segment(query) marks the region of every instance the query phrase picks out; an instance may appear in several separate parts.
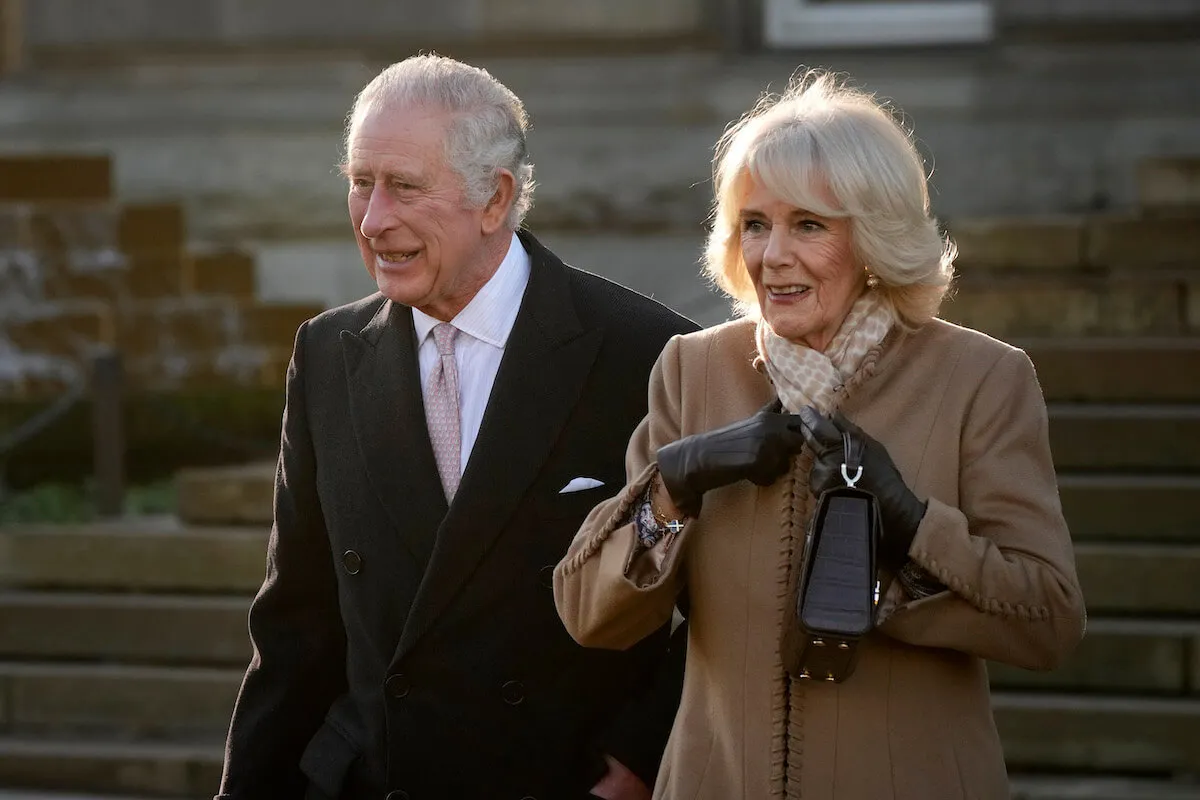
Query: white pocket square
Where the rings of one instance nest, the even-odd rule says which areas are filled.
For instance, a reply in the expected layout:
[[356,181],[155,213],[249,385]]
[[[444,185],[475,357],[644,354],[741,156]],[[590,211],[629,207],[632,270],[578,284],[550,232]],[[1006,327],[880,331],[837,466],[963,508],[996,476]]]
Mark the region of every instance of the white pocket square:
[[603,486],[604,482],[593,478],[583,477],[576,477],[567,483],[559,492],[561,494],[571,493]]

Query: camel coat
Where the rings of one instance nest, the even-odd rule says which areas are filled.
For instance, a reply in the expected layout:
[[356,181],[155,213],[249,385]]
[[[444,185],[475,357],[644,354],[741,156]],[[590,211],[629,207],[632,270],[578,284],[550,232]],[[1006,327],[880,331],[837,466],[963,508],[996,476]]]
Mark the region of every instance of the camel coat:
[[[643,555],[631,560],[636,536],[628,512],[654,474],[658,446],[748,417],[775,397],[770,381],[754,367],[753,321],[741,320],[670,340],[651,375],[649,414],[634,433],[627,452],[627,487],[591,512],[553,576],[556,606],[568,630],[582,645],[626,649],[668,621],[681,592],[687,594],[690,631],[683,697],[655,788],[655,797],[671,800],[729,800],[783,797],[807,800],[1007,800],[1010,795],[1000,742],[992,717],[985,658],[1037,670],[1053,669],[1084,635],[1085,615],[1068,529],[1063,519],[1048,441],[1046,409],[1032,364],[1023,352],[977,332],[935,320],[913,334],[895,331],[867,356],[859,373],[841,390],[843,414],[885,445],[911,489],[929,505],[908,555],[950,589],[912,602],[897,581],[886,580],[878,628],[861,643],[857,671],[843,684],[789,679],[781,663],[779,642],[786,608],[791,603],[802,527],[815,504],[805,485],[812,454],[801,453],[791,474],[764,489],[743,481],[707,493],[700,518],[688,523],[657,568]],[[797,516],[792,488],[808,507]]]

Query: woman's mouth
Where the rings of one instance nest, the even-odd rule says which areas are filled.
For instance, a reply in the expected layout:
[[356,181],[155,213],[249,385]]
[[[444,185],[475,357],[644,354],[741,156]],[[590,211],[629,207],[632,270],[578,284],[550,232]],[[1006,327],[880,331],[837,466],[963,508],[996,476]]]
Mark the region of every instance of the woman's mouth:
[[812,288],[806,285],[795,284],[796,285],[766,286],[768,298],[773,301],[784,301],[796,299],[807,294]]

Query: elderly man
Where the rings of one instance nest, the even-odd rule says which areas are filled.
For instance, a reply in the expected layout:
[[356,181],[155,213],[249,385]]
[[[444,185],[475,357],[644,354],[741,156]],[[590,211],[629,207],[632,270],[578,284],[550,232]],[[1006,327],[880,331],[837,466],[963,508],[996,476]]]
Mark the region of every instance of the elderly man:
[[551,573],[588,512],[622,485],[625,441],[646,411],[648,372],[669,337],[697,327],[659,304],[604,279],[566,266],[519,225],[530,205],[533,185],[522,102],[487,72],[443,57],[418,56],[388,67],[361,91],[349,118],[346,140],[349,211],[360,251],[380,293],[321,315],[300,326],[290,367],[266,578],[249,614],[254,651],[231,721],[220,800],[343,798],[389,800],[647,798],[671,723],[682,677],[664,669],[668,627],[625,652],[583,649],[574,643],[555,614]]

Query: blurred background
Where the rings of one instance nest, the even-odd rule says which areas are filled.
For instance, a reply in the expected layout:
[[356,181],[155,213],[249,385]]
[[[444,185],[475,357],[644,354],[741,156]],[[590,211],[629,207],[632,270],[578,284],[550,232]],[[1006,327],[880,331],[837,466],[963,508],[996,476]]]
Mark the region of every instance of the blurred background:
[[1090,615],[1088,638],[1065,668],[1047,675],[993,667],[994,703],[1018,799],[1134,800],[1200,799],[1200,0],[407,0],[0,0],[0,800],[48,797],[207,798],[217,789],[224,729],[248,654],[245,609],[261,578],[287,360],[296,326],[318,311],[373,292],[352,240],[338,164],[343,122],[355,92],[384,65],[430,49],[486,67],[528,104],[538,188],[529,227],[567,261],[639,289],[708,325],[728,318],[728,305],[699,276],[713,144],[725,125],[800,66],[835,68],[903,110],[932,172],[933,208],[961,249],[959,289],[943,315],[1025,346],[1036,364],[1050,408],[1052,444]]

